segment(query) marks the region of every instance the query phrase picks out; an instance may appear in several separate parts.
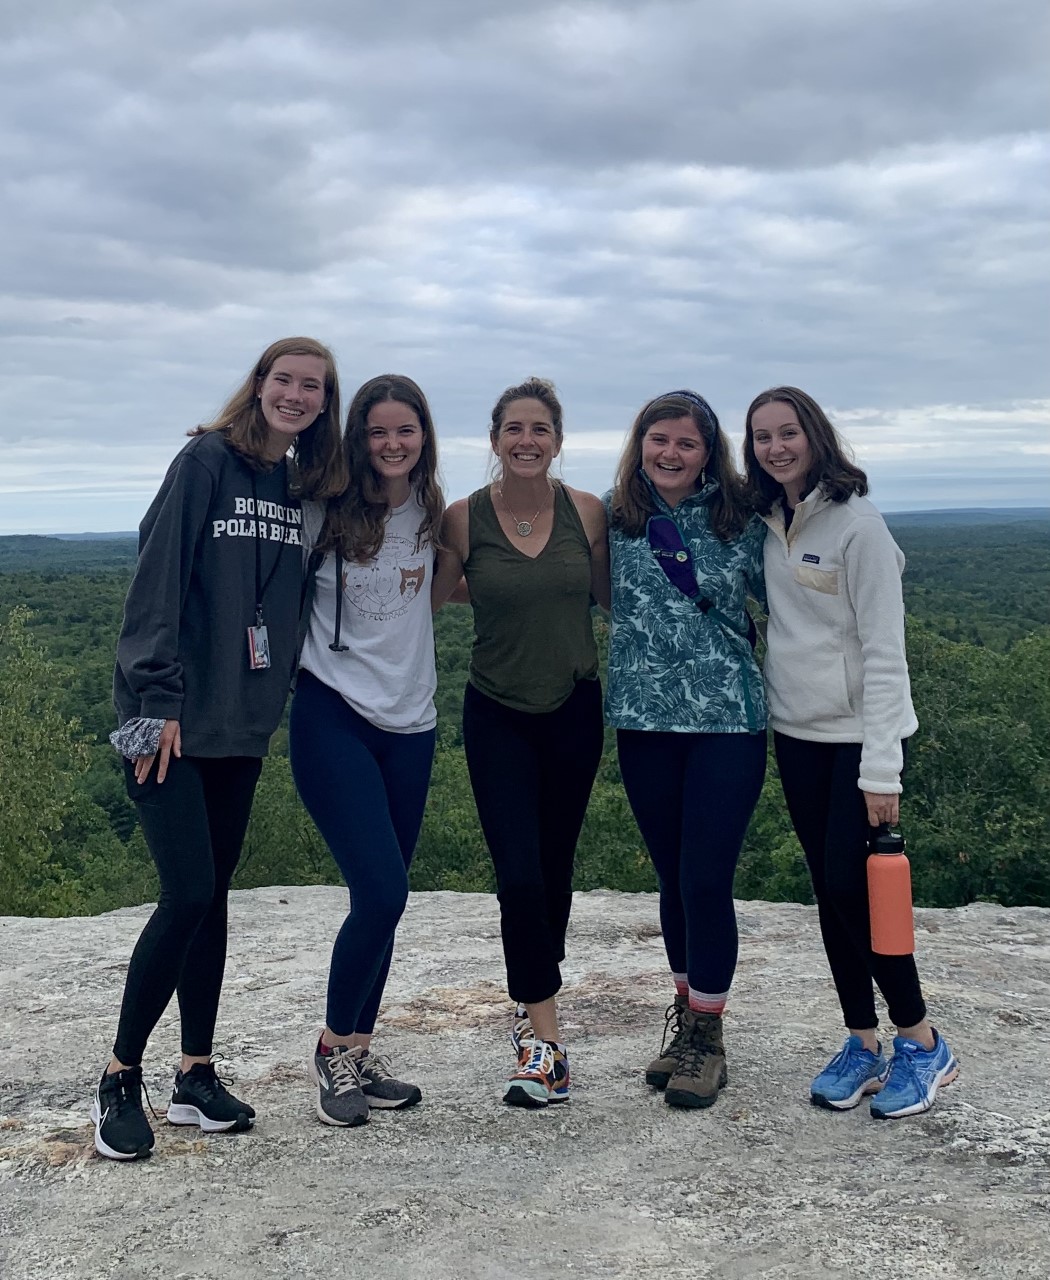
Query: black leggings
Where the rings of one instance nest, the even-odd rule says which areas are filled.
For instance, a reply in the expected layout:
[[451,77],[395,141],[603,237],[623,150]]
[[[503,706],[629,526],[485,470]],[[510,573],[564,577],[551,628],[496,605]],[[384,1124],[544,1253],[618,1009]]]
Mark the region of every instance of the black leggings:
[[161,878],[157,907],[140,935],[129,964],[114,1051],[117,1061],[130,1066],[141,1062],[148,1039],[176,990],[181,1014],[181,1050],[186,1056],[210,1055],[226,957],[228,891],[239,857],[263,760],[254,757],[206,758],[185,756],[171,759],[165,782],[156,784],[156,763],[143,785],[135,781],[133,764],[125,762],[126,787],[136,805],[148,847]]
[[506,707],[467,684],[464,697],[463,744],[479,818],[495,869],[509,996],[521,1003],[538,1003],[555,995],[561,986],[560,962],[564,959],[566,931],[570,913],[575,849],[604,745],[600,681],[580,680],[568,700],[550,713],[526,713]]
[[890,1019],[897,1026],[911,1027],[925,1019],[926,1009],[913,956],[882,956],[871,951],[866,867],[868,824],[863,794],[858,787],[861,744],[806,741],[775,732],[774,743],[782,785],[791,820],[806,857],[817,902],[822,938],[847,1028],[858,1030],[873,1029],[878,1025],[872,982],[877,984],[887,1003]]

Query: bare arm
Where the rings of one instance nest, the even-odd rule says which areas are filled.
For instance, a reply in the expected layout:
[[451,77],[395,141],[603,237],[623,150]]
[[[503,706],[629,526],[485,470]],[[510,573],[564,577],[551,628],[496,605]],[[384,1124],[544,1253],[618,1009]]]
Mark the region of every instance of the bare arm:
[[591,553],[591,594],[602,610],[609,611],[611,598],[608,538],[606,516],[601,501],[594,494],[570,488],[569,492],[573,500],[587,536]]
[[432,609],[435,613],[449,600],[455,603],[469,603],[469,596],[463,576],[463,563],[467,553],[468,541],[468,513],[466,500],[461,499],[454,503],[446,510],[442,525],[441,538],[443,549],[439,552],[432,587]]

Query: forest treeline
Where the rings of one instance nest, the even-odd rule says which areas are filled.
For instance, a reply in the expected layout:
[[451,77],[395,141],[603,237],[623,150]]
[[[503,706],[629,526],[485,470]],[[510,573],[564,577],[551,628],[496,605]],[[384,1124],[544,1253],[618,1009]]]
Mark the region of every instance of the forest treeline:
[[[911,851],[917,902],[949,907],[978,899],[1050,906],[1050,522],[1017,522],[999,524],[902,526],[893,530],[907,556],[908,651],[920,728],[909,754],[902,816]],[[86,915],[155,898],[156,879],[124,787],[119,758],[106,741],[114,720],[110,697],[114,647],[134,555],[132,542],[55,543],[49,539],[0,538],[0,914]],[[414,889],[492,890],[491,867],[478,828],[461,745],[459,713],[471,639],[470,610],[450,605],[437,616],[439,742],[431,794],[411,879]],[[235,887],[340,882],[334,864],[293,791],[282,727],[266,762]],[[610,733],[579,849],[575,887],[651,891],[657,885],[620,784]],[[800,850],[788,823],[771,757],[766,785],[747,837],[736,883],[737,897],[810,902],[811,898]],[[513,798],[514,763],[507,761],[508,802]],[[607,630],[600,618],[597,627],[604,652]]]

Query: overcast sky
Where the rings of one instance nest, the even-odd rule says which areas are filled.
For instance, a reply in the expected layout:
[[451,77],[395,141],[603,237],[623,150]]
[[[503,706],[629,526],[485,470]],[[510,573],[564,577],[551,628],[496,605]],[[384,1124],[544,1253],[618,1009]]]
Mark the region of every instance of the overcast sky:
[[555,379],[566,408],[565,477],[587,488],[607,488],[624,431],[645,399],[678,385],[700,390],[737,436],[751,396],[777,381],[801,385],[827,408],[873,477],[873,497],[884,509],[1050,503],[1048,7],[1045,0],[629,0],[501,5],[491,0],[50,0],[0,0],[0,366],[2,370],[0,533],[134,529],[188,427],[212,416],[271,339],[304,332],[331,344],[338,358],[345,404],[363,379],[391,370],[419,380],[435,409],[448,494],[458,497],[484,481],[489,409],[503,387],[533,373]]

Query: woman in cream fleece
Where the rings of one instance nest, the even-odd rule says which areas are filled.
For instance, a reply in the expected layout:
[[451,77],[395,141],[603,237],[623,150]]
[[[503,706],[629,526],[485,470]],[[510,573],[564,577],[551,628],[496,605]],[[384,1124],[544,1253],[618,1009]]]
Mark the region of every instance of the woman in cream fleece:
[[[822,936],[849,1035],[843,1047],[811,1083],[812,1102],[838,1111],[854,1107],[869,1093],[874,1118],[893,1118],[928,1110],[940,1086],[954,1080],[959,1068],[945,1041],[929,1023],[913,956],[882,956],[871,951],[866,866],[869,828],[898,821],[905,742],[917,729],[907,670],[901,576],[905,559],[867,495],[867,476],[849,460],[827,416],[810,396],[794,387],[778,387],[759,394],[747,410],[744,465],[756,507],[768,526],[764,560],[769,619],[765,670],[769,715],[785,799],[814,883]],[[897,1030],[892,1058],[887,1058],[878,1037],[873,986],[879,986]]]

